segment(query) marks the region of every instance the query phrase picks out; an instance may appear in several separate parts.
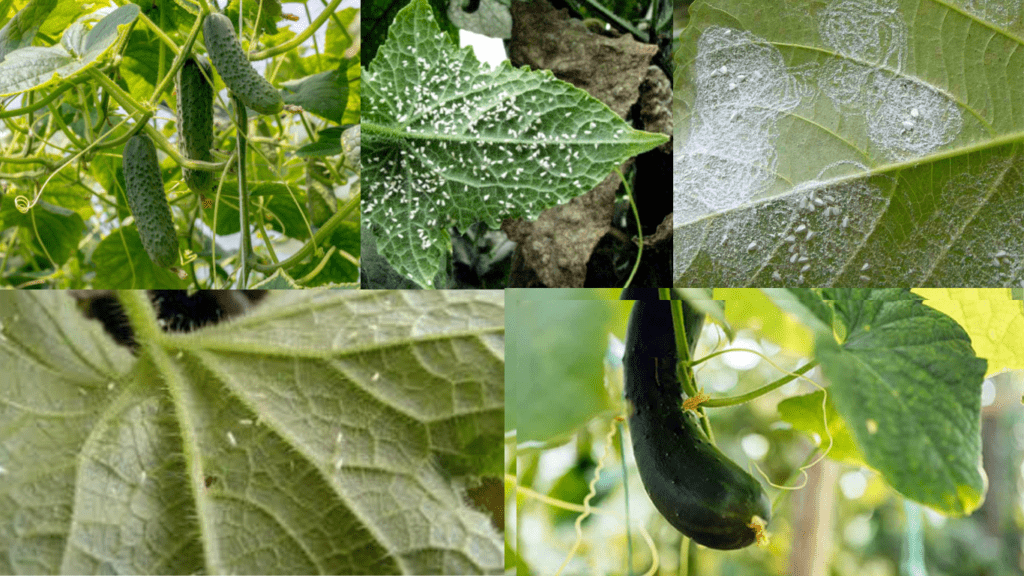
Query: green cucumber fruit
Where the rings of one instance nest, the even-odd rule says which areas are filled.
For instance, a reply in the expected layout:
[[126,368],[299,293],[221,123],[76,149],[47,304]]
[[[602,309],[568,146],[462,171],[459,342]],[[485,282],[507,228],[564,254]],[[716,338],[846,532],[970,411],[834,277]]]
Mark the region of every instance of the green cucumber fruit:
[[[742,548],[754,542],[757,534],[750,526],[756,516],[767,522],[770,518],[770,504],[759,482],[727,457],[707,439],[693,411],[681,410],[682,389],[676,375],[677,357],[670,302],[650,295],[624,291],[623,300],[628,296],[641,298],[634,303],[628,326],[624,357],[625,395],[631,406],[629,421],[635,458],[643,484],[656,508],[679,531],[701,545],[722,550]],[[699,334],[703,317],[684,302],[684,318],[691,351]]]
[[[212,78],[212,69],[208,62],[189,57],[179,70],[177,77],[177,118],[179,151],[187,159],[212,162],[211,150],[213,142],[213,88],[208,78]],[[188,188],[197,193],[206,193],[212,189],[214,173],[210,171],[189,169],[182,166],[183,179]]]
[[125,144],[122,163],[125,181],[127,201],[131,212],[134,217],[143,246],[152,260],[160,266],[169,267],[178,262],[178,244],[153,142],[146,133],[140,132],[134,136]]
[[239,100],[248,107],[262,114],[279,114],[283,109],[284,104],[281,94],[252,67],[238,40],[230,20],[222,14],[213,13],[206,18],[203,24],[204,36],[207,49],[215,67],[226,85]]

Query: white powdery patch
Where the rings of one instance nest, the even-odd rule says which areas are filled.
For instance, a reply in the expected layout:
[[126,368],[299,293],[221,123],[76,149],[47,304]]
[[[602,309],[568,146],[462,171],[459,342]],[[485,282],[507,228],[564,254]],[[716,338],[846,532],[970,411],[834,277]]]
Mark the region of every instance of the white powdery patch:
[[893,277],[899,269],[901,278],[922,286],[953,286],[1024,287],[1024,235],[1006,232],[1010,229],[1019,229],[1022,221],[1020,198],[1024,197],[1024,168],[1020,160],[1004,159],[992,162],[981,170],[972,170],[958,175],[946,181],[936,198],[927,198],[905,204],[917,223],[904,240],[900,250],[891,256]]
[[1021,21],[1022,15],[1021,4],[1021,0],[960,0],[958,3],[966,10],[974,15],[994,23],[1004,26]]
[[907,27],[898,9],[896,0],[837,0],[820,13],[819,32],[825,43],[844,56],[877,66],[898,70],[902,68],[907,50]]
[[901,159],[923,155],[952,141],[961,130],[963,123],[960,109],[950,97],[924,81],[903,75],[903,66],[907,56],[907,28],[895,0],[837,0],[820,13],[819,32],[824,42],[838,53],[818,70],[818,87],[841,109],[850,114],[862,114],[867,122],[869,140],[889,158]]
[[860,249],[861,244],[876,226],[876,219],[888,209],[889,199],[876,185],[860,179],[846,181],[850,175],[867,171],[867,167],[856,162],[842,161],[830,165],[821,170],[816,178],[795,187],[791,193],[743,207],[742,214],[707,219],[702,226],[694,224],[676,231],[675,257],[676,282],[686,285],[711,284],[724,286],[777,285],[793,286],[874,285],[872,265],[867,262],[874,256]]
[[786,285],[793,283],[810,286],[858,285],[863,286],[876,285],[872,277],[873,269],[869,262],[875,255],[866,253],[861,249],[862,243],[875,227],[877,218],[888,210],[889,198],[875,185],[863,180],[830,184],[825,175],[841,164],[852,164],[858,172],[866,171],[867,167],[854,162],[840,162],[824,168],[815,179],[802,184],[791,198],[793,219],[787,229],[782,232],[784,249],[775,250],[771,266],[774,270],[773,281],[778,282],[786,278]]
[[871,141],[897,158],[920,156],[952,141],[962,128],[962,118],[959,108],[952,100],[931,86],[916,79],[887,77],[880,74],[874,77],[874,93],[879,96],[867,114],[868,130]]
[[677,228],[706,214],[739,206],[767,188],[775,178],[777,159],[775,144],[777,137],[777,119],[798,106],[802,95],[796,79],[787,68],[780,52],[768,42],[747,32],[714,26],[704,30],[698,44],[698,54],[694,68],[696,92],[690,134],[675,154],[674,177],[674,220]]

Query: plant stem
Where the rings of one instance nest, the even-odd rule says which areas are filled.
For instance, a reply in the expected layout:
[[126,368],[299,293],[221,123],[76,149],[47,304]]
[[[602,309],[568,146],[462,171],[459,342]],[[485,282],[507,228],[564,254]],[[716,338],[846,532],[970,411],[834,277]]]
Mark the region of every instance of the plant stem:
[[632,195],[631,187],[617,166],[614,170],[619,176],[622,181],[627,193],[632,210],[637,223],[637,227],[639,242],[638,253],[636,261],[630,275],[625,283],[624,288],[630,285],[638,269],[642,258],[643,246],[643,239],[641,223],[639,217],[638,210]]
[[[633,564],[632,555],[632,544],[630,520],[629,497],[628,486],[624,493],[627,536],[627,568],[626,572],[627,576],[632,576],[632,568]],[[623,478],[628,478],[627,466],[624,451],[624,429],[623,425],[620,421],[618,424],[620,457]]]
[[360,203],[360,195],[355,195],[352,199],[328,220],[316,233],[313,238],[294,254],[285,260],[274,264],[255,264],[252,268],[263,273],[271,273],[278,268],[288,269],[305,259],[308,255],[314,251],[314,246],[324,242],[345,219]]
[[287,52],[301,44],[308,38],[313,35],[316,31],[334,12],[342,0],[333,0],[330,4],[326,6],[317,19],[312,22],[301,33],[290,40],[280,45],[250,54],[249,61],[266,59]]
[[145,291],[137,290],[120,290],[116,293],[139,343],[145,346],[159,336],[160,330],[156,314],[148,295]]
[[78,83],[73,83],[69,82],[53,91],[41,99],[21,108],[4,110],[0,112],[0,118],[7,118],[19,116],[29,113],[44,107],[52,101],[60,96],[65,92],[74,87]]
[[238,288],[244,290],[247,286],[247,281],[251,243],[249,219],[249,200],[246,179],[246,165],[247,129],[248,123],[246,106],[232,93],[233,102],[236,110],[238,166],[237,174],[239,195],[239,201],[241,244],[240,270]]
[[701,404],[705,407],[721,407],[737,405],[747,402],[770,392],[790,382],[813,368],[817,366],[817,362],[811,361],[781,378],[755,390],[738,396],[721,398],[713,398]]
[[197,17],[183,46],[178,48],[169,37],[163,36],[165,42],[176,54],[168,72],[156,87],[150,100],[151,105],[156,106],[162,97],[163,93],[176,76],[177,72],[183,64],[185,59],[190,55],[194,43],[198,36],[205,12]]

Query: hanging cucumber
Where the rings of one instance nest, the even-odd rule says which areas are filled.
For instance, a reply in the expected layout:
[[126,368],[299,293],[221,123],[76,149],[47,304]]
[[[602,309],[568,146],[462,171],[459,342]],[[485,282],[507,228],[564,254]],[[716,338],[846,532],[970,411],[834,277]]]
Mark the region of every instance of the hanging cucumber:
[[125,144],[122,163],[125,181],[127,201],[131,212],[134,217],[143,246],[152,260],[160,266],[169,267],[178,262],[178,245],[170,209],[168,204],[153,142],[144,132],[139,132]]
[[[676,376],[677,359],[670,301],[657,299],[656,293],[623,292],[623,299],[642,297],[635,302],[630,316],[624,357],[625,395],[631,405],[629,421],[635,458],[644,486],[657,509],[676,529],[696,542],[708,547],[725,550],[742,548],[754,542],[757,534],[751,525],[755,516],[767,522],[770,516],[770,504],[759,482],[729,459],[708,440],[693,412],[681,410],[682,387]],[[704,318],[684,302],[686,332],[692,354]]]
[[281,94],[252,67],[238,40],[230,20],[222,14],[213,13],[206,18],[203,25],[205,43],[214,66],[228,88],[248,107],[262,114],[279,114],[283,109],[284,104]]
[[[177,120],[179,149],[183,156],[191,160],[212,161],[211,151],[213,140],[213,88],[208,78],[212,78],[212,69],[208,62],[189,57],[179,70],[177,77]],[[199,193],[206,193],[212,189],[214,173],[209,171],[191,169],[182,167],[183,179],[190,190]]]

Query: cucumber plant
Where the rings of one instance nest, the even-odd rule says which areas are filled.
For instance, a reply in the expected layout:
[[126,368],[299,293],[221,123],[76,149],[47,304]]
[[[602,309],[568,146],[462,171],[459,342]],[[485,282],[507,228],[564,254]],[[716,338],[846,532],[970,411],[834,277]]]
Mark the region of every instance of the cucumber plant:
[[[213,141],[213,87],[209,80],[212,76],[212,69],[207,61],[194,58],[189,58],[184,62],[177,75],[177,122],[179,150],[185,158],[208,162],[212,160],[211,149]],[[208,192],[212,188],[214,172],[190,169],[182,166],[183,180],[192,191],[200,193]]]
[[[77,10],[53,10],[56,0],[23,0],[0,16],[0,94],[7,137],[0,140],[0,195],[3,201],[0,220],[0,282],[9,287],[43,280],[52,287],[203,289],[235,285],[248,288],[273,276],[284,286],[356,285],[359,280],[360,195],[357,142],[344,149],[339,144],[343,130],[360,123],[358,7],[339,8],[344,0],[326,0],[322,11],[301,25],[276,2],[235,2],[236,31],[222,15],[209,16],[219,3],[179,1],[177,11],[148,12],[149,2],[121,2],[111,11],[96,3],[76,3]],[[308,66],[283,68],[276,80],[290,85],[279,93],[254,71],[247,58],[268,63],[290,61],[301,54],[310,57]],[[230,90],[234,118],[220,131],[214,121],[215,61]],[[238,46],[240,20],[245,30],[291,27],[287,42]],[[287,100],[289,115],[275,114],[272,122],[257,122],[258,143],[249,137],[247,117],[282,111]],[[189,188],[176,200],[173,220],[165,193]],[[224,248],[218,238],[241,233],[241,250],[234,250],[234,238]],[[156,149],[166,154],[176,170],[157,160]],[[134,218],[125,219],[125,195]],[[145,123],[146,136],[133,137]],[[168,121],[164,109],[177,115]],[[110,228],[109,221],[129,229]]]
[[215,68],[230,90],[248,107],[262,114],[277,114],[281,112],[284,104],[281,94],[253,68],[240,44],[230,20],[222,14],[215,13],[208,16],[203,24],[205,43]]
[[[657,299],[656,289],[623,290],[622,299],[636,298],[629,320],[624,360],[625,395],[630,404],[629,423],[637,467],[646,490],[658,510],[676,529],[696,542],[708,547],[725,550],[746,547],[756,540],[755,517],[766,523],[770,517],[769,501],[759,482],[727,457],[708,439],[693,412],[681,410],[682,387],[677,376],[677,356],[670,301]],[[704,317],[684,303],[686,333],[692,354]]]
[[135,219],[138,231],[144,248],[152,260],[160,266],[169,267],[178,261],[178,244],[153,141],[144,133],[140,132],[128,140],[124,148],[122,161],[128,206]]

